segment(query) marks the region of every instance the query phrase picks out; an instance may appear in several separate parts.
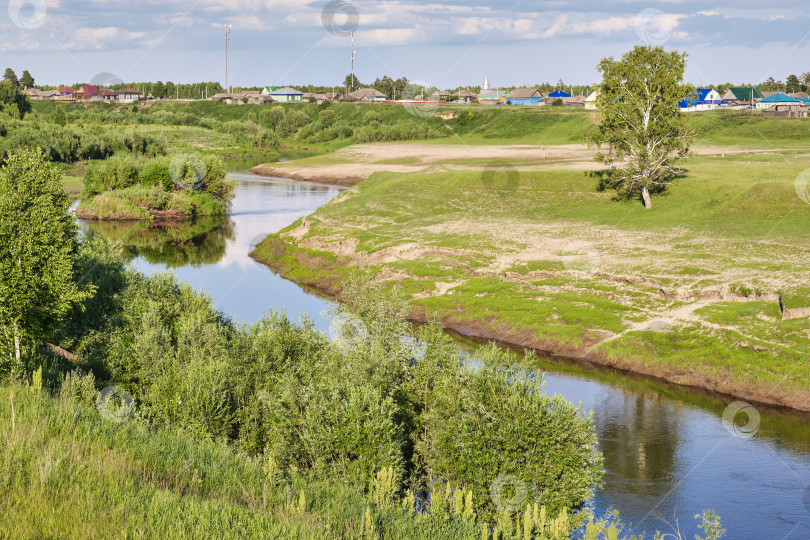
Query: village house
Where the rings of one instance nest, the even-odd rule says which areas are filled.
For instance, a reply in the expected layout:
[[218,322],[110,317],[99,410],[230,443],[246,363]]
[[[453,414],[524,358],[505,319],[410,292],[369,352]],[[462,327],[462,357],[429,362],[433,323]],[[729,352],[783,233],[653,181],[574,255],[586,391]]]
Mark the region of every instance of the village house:
[[730,105],[735,106],[753,106],[765,96],[757,89],[752,87],[730,87],[722,94],[721,99]]
[[519,89],[512,90],[508,98],[512,105],[538,105],[544,98],[543,94],[535,88],[517,88]]
[[477,101],[477,95],[467,89],[463,89],[452,95],[456,98],[456,102],[469,103]]
[[118,98],[117,94],[113,91],[108,89],[99,89],[93,94],[88,98],[92,101],[100,101],[109,102],[116,101]]
[[98,92],[98,87],[93,85],[82,85],[75,93],[76,98],[80,100],[88,100]]
[[302,101],[304,93],[290,87],[282,87],[270,92],[269,95],[274,101],[281,103],[294,103]]
[[[805,105],[803,102],[796,98],[791,97],[783,93],[775,93],[762,99],[756,104],[756,108],[759,110],[767,111],[773,107],[779,107],[778,109],[774,109],[771,113],[775,113],[777,111],[784,112],[790,110],[797,110]],[[771,116],[777,116],[774,114],[768,114]],[[783,114],[778,116],[788,116]]]
[[597,109],[596,100],[598,96],[598,91],[594,90],[585,98],[584,103],[584,108],[586,109],[593,110]]
[[140,99],[140,95],[138,91],[129,87],[125,87],[114,91],[117,97],[118,101],[124,102],[126,103],[138,101]]
[[502,90],[482,89],[476,97],[478,102],[484,105],[494,105],[500,103],[501,99],[505,96],[506,92]]
[[557,90],[555,91],[550,93],[547,97],[547,99],[553,100],[557,99],[568,98],[572,97],[571,94],[561,90]]
[[371,88],[362,88],[349,94],[355,101],[360,102],[383,102],[387,100],[386,96],[382,93],[375,89]]
[[238,93],[218,93],[208,99],[211,101],[218,101],[233,105],[252,104],[257,104],[262,105],[276,103],[274,98],[259,91],[246,91]]
[[682,112],[689,112],[701,110],[708,110],[716,108],[724,103],[722,97],[717,91],[710,88],[697,88],[694,93],[678,103]]
[[40,90],[33,88],[27,88],[22,91],[32,100],[50,100],[61,95],[58,91],[50,90]]
[[585,102],[586,98],[582,96],[574,96],[570,97],[557,98],[562,100],[563,106],[568,107],[580,107],[584,108],[586,103]]

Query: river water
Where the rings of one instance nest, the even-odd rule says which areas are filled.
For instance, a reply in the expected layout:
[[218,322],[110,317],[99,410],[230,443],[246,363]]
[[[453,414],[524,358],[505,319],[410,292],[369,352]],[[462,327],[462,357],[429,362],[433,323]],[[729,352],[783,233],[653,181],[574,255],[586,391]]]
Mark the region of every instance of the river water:
[[[610,507],[618,508],[625,523],[632,523],[632,532],[672,531],[662,518],[672,523],[677,517],[684,540],[700,533],[693,516],[709,508],[719,513],[731,539],[810,539],[810,417],[757,407],[749,416],[741,411],[736,424],[724,423],[723,417],[732,418],[736,409],[729,400],[717,399],[641,378],[580,367],[564,361],[541,358],[537,367],[546,372],[547,392],[559,394],[593,412],[600,446],[605,458],[604,486],[592,503],[598,515]],[[258,177],[247,172],[231,172],[238,188],[229,218],[204,221],[178,228],[149,228],[138,224],[81,222],[84,230],[123,241],[131,257],[133,267],[147,274],[168,271],[211,296],[219,309],[239,322],[253,323],[271,309],[284,310],[293,318],[308,316],[320,330],[328,330],[330,303],[283,279],[247,255],[265,235],[279,230],[334,198],[342,188]]]

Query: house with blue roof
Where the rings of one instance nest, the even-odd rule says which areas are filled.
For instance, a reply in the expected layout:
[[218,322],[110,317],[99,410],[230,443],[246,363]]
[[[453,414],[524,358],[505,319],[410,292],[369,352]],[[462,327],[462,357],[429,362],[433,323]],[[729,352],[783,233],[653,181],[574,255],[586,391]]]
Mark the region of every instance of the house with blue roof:
[[548,98],[554,99],[559,98],[568,98],[572,97],[571,94],[561,90],[556,90],[548,95]]
[[511,91],[507,99],[513,105],[538,105],[543,98],[543,95],[535,88],[519,88]]
[[715,108],[725,103],[718,92],[710,88],[698,88],[694,93],[678,103],[681,111],[686,112],[701,110],[707,110]]
[[777,93],[761,100],[757,103],[756,108],[762,111],[762,116],[785,117],[807,117],[810,103],[810,99],[806,98],[795,98],[783,93]]
[[757,103],[756,108],[759,109],[766,109],[779,104],[787,104],[794,105],[802,103],[798,99],[791,97],[784,93],[778,92],[777,93],[762,99]]

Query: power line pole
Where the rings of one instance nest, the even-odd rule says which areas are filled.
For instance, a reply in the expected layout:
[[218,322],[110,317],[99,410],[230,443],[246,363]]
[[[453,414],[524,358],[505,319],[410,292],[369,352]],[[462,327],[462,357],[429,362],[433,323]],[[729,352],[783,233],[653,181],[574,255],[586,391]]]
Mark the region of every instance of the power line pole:
[[229,70],[229,45],[231,25],[229,24],[225,26],[226,36],[226,92],[230,93]]
[[351,91],[354,91],[354,84],[355,80],[354,73],[355,49],[354,40],[354,33],[352,30],[351,35],[351,43],[352,47],[351,64]]

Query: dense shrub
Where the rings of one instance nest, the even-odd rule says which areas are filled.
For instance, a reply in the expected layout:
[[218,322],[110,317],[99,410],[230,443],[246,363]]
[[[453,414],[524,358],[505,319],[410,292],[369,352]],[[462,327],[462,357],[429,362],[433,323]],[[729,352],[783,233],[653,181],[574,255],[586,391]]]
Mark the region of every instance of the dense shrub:
[[[595,449],[594,427],[576,406],[543,393],[542,380],[511,367],[515,359],[490,347],[477,358],[485,366],[477,371],[462,359],[437,324],[424,327],[411,341],[402,339],[409,331],[403,299],[385,294],[375,285],[362,282],[347,284],[347,308],[336,313],[337,335],[332,343],[308,322],[297,327],[283,315],[272,313],[251,327],[237,327],[214,309],[210,300],[166,274],[148,278],[118,269],[127,276],[122,280],[100,279],[99,272],[86,272],[99,292],[115,304],[100,308],[105,317],[72,325],[61,341],[97,368],[96,376],[124,387],[135,397],[140,418],[155,426],[178,426],[205,438],[227,440],[249,454],[264,453],[281,469],[320,477],[337,477],[359,487],[372,485],[380,470],[390,471],[394,493],[418,493],[455,488],[468,490],[477,515],[495,518],[487,490],[497,476],[511,473],[530,487],[527,502],[540,502],[557,511],[579,510],[601,478],[601,457]],[[118,293],[103,290],[109,282]],[[84,255],[84,265],[91,264],[92,256]]]
[[90,162],[85,171],[84,187],[77,215],[85,219],[150,220],[160,212],[170,212],[172,217],[184,218],[225,215],[234,193],[234,183],[227,180],[224,164],[220,158],[208,155],[202,157],[186,154],[151,159],[137,158],[130,154],[118,154],[106,160]]
[[323,127],[329,127],[333,125],[338,119],[337,115],[332,109],[326,109],[319,112],[318,116],[318,120]]
[[267,128],[275,130],[280,124],[284,118],[285,114],[284,108],[281,106],[274,106],[272,107],[261,111],[258,116],[259,123]]
[[382,118],[379,112],[371,110],[365,113],[363,117],[362,124],[367,125],[375,124],[379,124],[382,122]]

